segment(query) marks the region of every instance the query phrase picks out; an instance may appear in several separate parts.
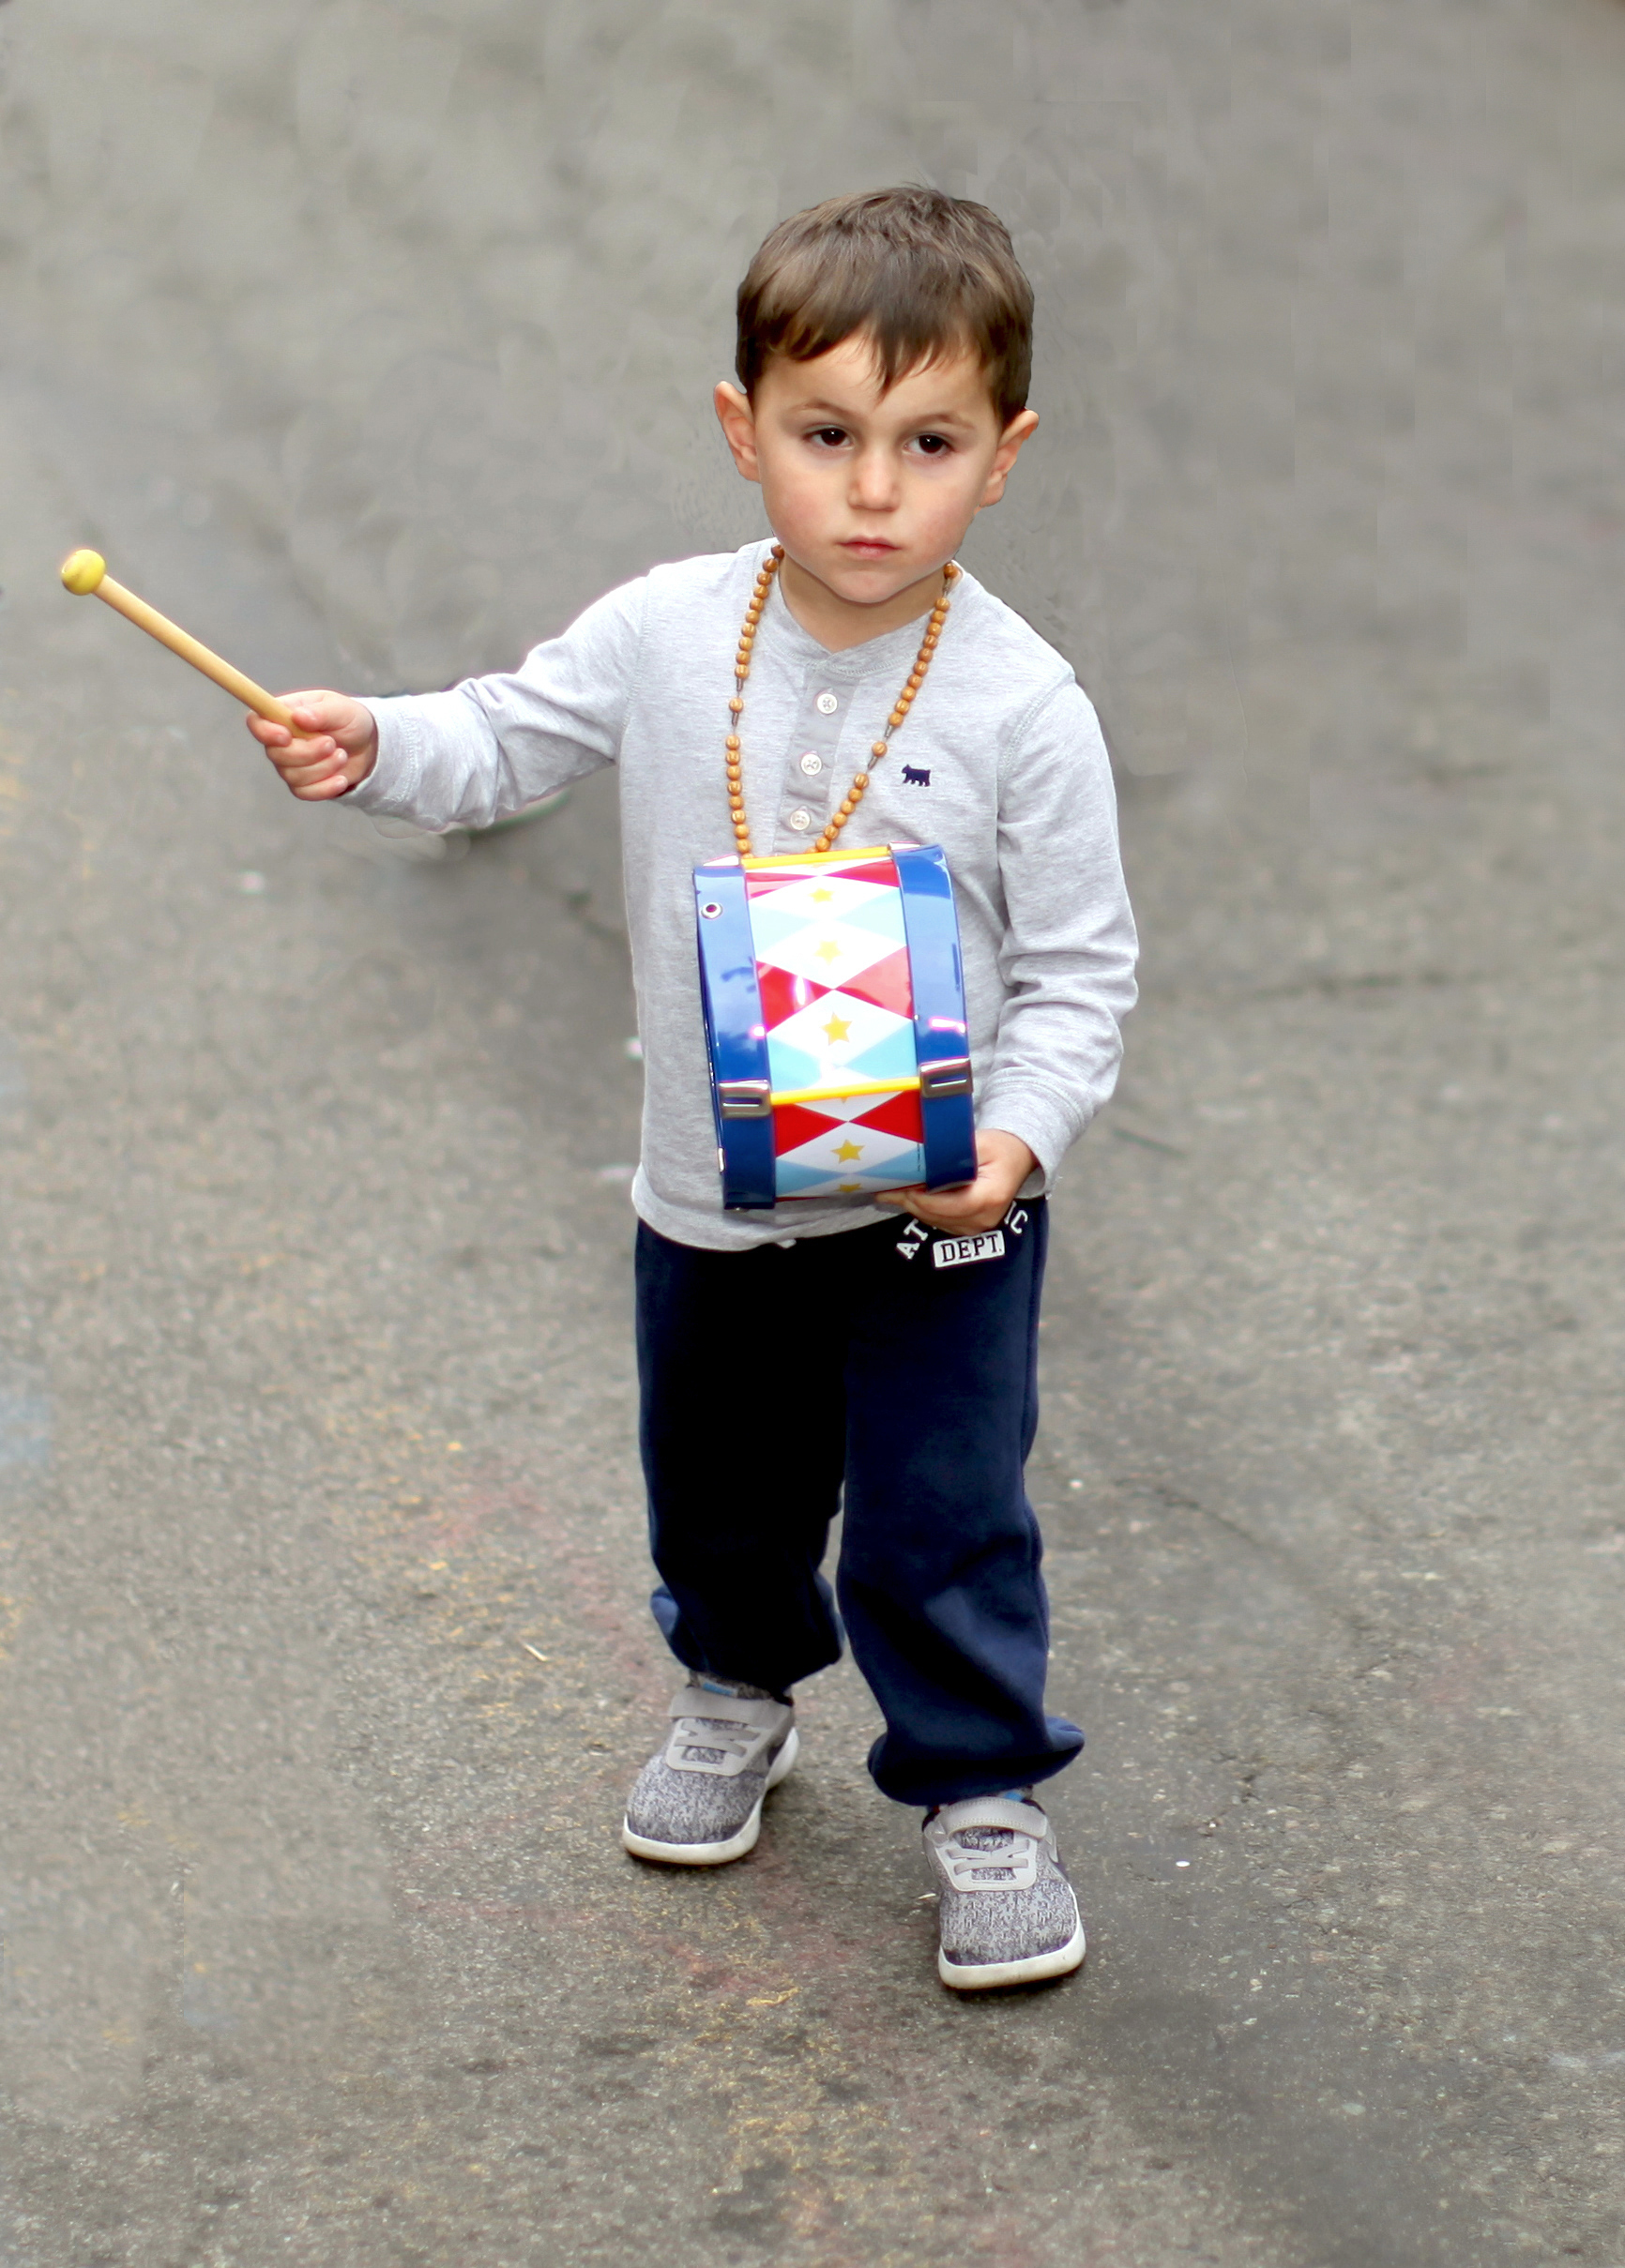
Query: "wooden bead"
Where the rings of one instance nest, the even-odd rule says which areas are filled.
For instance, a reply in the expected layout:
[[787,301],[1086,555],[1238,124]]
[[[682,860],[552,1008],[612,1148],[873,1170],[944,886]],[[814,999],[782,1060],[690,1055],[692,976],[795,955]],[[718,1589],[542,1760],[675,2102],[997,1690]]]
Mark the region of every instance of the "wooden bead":
[[860,793],[869,785],[869,775],[865,773],[858,773],[854,778],[853,786]]
[[737,734],[728,734],[725,740],[725,747],[731,751],[739,751],[741,745],[740,737]]
[[730,700],[728,705],[731,712],[737,716],[743,712],[744,704],[743,699],[737,696]]

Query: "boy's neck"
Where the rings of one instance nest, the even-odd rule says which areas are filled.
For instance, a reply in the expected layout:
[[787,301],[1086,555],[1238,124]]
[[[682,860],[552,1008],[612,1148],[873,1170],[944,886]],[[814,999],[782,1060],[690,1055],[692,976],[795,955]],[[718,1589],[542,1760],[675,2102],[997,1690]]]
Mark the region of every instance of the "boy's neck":
[[870,606],[844,599],[786,555],[781,567],[779,580],[784,600],[794,619],[829,652],[842,652],[884,636],[926,615],[941,595],[943,584],[941,568],[901,591],[888,600]]

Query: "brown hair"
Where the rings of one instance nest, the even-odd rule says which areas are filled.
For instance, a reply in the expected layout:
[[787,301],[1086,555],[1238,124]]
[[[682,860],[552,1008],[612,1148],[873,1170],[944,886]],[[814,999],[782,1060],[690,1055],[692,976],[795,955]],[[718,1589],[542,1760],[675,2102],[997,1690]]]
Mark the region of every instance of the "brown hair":
[[969,345],[980,360],[1002,427],[1025,406],[1030,378],[1033,296],[1004,224],[988,207],[921,186],[905,186],[832,199],[783,220],[768,234],[752,260],[737,295],[737,376],[749,396],[774,355],[807,362],[858,333],[873,341],[883,391],[909,371]]

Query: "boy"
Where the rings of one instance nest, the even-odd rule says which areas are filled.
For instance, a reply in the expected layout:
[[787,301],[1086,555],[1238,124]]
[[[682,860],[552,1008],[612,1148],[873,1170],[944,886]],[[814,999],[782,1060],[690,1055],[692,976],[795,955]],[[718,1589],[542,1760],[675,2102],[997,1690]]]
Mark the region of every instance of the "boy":
[[[491,824],[603,763],[618,762],[629,915],[646,1080],[642,1159],[637,1178],[637,1344],[658,1625],[688,1675],[669,1738],[634,1784],[622,1833],[629,1852],[670,1865],[721,1865],[754,1846],[765,1796],[795,1761],[794,1685],[839,1658],[843,1625],[886,1721],[869,1766],[886,1794],[925,1807],[925,1853],[939,1898],[939,1975],[962,1991],[1066,1974],[1085,1957],[1079,1909],[1033,1786],[1071,1761],[1083,1734],[1043,1709],[1048,1612],[1023,1470],[1036,1429],[1036,1346],[1049,1178],[1114,1085],[1135,957],[1106,755],[1093,712],[1064,660],[952,562],[975,513],[995,503],[1037,418],[1027,406],[1032,297],[1003,225],[984,207],[915,187],[834,200],[782,223],[760,249],[738,293],[738,386],[719,385],[714,404],[738,471],[760,487],[775,543],[663,567],[598,602],[517,671],[423,697],[358,702],[329,691],[290,695],[300,731],[248,720],[294,793],[441,826]],[[908,839],[944,845],[957,893],[978,1106],[977,1178],[959,1189],[899,1193],[892,1218],[842,1198],[725,1214],[719,1192],[690,881],[694,865],[737,848],[808,850],[840,834],[843,851]],[[819,1566],[843,1495],[839,1615]]]

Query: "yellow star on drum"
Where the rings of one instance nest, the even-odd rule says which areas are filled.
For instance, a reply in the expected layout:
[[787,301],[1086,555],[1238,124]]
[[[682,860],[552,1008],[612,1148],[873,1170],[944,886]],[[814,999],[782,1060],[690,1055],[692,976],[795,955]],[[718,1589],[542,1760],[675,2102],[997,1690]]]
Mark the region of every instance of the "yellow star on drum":
[[850,1021],[832,1013],[828,1021],[821,1027],[831,1045],[848,1040],[850,1034]]
[[814,949],[814,957],[829,963],[842,957],[842,946],[836,940],[827,939]]
[[835,1148],[834,1156],[839,1162],[856,1161],[862,1157],[862,1147],[848,1141]]

